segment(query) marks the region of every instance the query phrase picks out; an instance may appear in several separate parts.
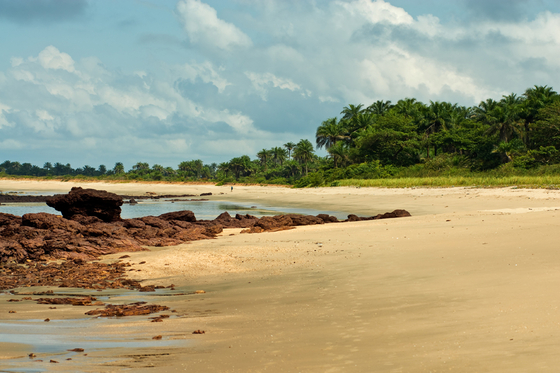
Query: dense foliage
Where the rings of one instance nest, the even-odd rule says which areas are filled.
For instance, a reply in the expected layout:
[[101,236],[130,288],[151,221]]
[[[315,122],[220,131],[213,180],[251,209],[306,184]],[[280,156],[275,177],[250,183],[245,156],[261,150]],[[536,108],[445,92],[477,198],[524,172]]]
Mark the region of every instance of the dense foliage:
[[279,147],[259,151],[254,160],[246,154],[219,164],[205,164],[200,160],[182,161],[176,169],[139,162],[126,172],[122,163],[117,162],[111,170],[102,165],[96,168],[87,165],[82,168],[74,169],[68,164],[46,162],[42,167],[24,163],[6,161],[0,165],[0,172],[10,175],[49,176],[84,176],[114,179],[183,181],[188,180],[213,180],[221,183],[236,182],[292,184],[299,186],[315,186],[329,184],[341,179],[371,179],[395,177],[423,177],[443,175],[465,175],[475,173],[512,174],[541,168],[560,163],[560,97],[551,87],[537,86],[528,89],[520,96],[513,93],[497,101],[489,99],[474,107],[466,107],[447,102],[422,103],[413,98],[405,98],[393,104],[389,101],[377,101],[368,106],[351,104],[343,108],[340,118],[329,118],[322,122],[316,130],[316,147],[326,149],[327,157],[318,157],[310,140],[302,139],[297,143],[289,142]]

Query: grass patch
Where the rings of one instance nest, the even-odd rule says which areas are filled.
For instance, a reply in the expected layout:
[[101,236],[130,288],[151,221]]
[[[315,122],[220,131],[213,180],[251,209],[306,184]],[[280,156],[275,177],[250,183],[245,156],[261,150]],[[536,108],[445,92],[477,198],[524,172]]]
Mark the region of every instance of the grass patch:
[[375,187],[395,188],[416,187],[505,187],[514,186],[524,188],[535,188],[560,189],[560,175],[543,175],[539,176],[506,176],[502,177],[490,176],[448,176],[426,177],[411,177],[397,178],[375,179],[354,179],[338,180],[332,184],[338,186]]

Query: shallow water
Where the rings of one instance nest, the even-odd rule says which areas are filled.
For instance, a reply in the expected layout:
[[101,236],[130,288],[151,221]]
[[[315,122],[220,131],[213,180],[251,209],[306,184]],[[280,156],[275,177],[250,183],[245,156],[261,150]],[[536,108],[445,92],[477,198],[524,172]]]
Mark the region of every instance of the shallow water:
[[[232,215],[239,214],[243,215],[248,214],[259,217],[290,213],[305,214],[316,215],[320,213],[325,213],[336,216],[340,219],[347,218],[344,213],[329,211],[322,211],[310,209],[302,209],[286,208],[274,206],[264,206],[250,203],[244,204],[240,204],[218,201],[172,201],[161,199],[159,200],[140,200],[137,205],[123,204],[121,217],[126,219],[131,218],[136,218],[150,215],[155,216],[174,211],[189,210],[193,211],[197,219],[212,220],[225,211]],[[58,211],[48,206],[44,203],[8,203],[0,206],[0,212],[21,216],[27,213],[35,213],[44,212],[54,214],[60,214]]]
[[[29,351],[37,354],[37,359],[41,359],[48,363],[50,358],[62,362],[69,358],[74,360],[73,364],[81,365],[75,358],[84,356],[84,354],[95,350],[120,348],[131,349],[170,347],[183,347],[192,345],[192,341],[187,339],[161,340],[140,339],[129,333],[124,336],[117,333],[106,333],[113,326],[122,325],[125,320],[118,318],[93,318],[52,320],[48,323],[38,319],[22,320],[11,322],[0,322],[0,341],[3,342],[28,345]],[[37,367],[38,363],[26,358],[4,360],[4,366],[0,368],[0,372],[43,372],[49,370],[41,367]],[[83,348],[84,352],[67,351],[76,348]],[[102,358],[104,363],[111,361]]]

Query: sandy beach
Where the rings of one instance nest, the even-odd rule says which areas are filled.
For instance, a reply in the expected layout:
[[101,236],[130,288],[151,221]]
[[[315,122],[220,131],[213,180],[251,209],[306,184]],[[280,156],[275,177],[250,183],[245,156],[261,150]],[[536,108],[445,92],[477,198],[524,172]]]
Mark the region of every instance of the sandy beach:
[[[413,217],[304,227],[275,233],[239,234],[239,230],[226,230],[219,238],[130,254],[129,261],[141,272],[131,271],[129,277],[146,280],[146,284],[173,284],[186,293],[201,289],[205,294],[149,299],[174,308],[181,317],[171,317],[162,323],[147,323],[145,318],[126,318],[98,325],[97,334],[128,334],[136,342],[151,341],[153,336],[162,334],[161,345],[99,349],[69,361],[51,364],[47,353],[43,363],[23,362],[30,351],[25,343],[0,343],[0,371],[19,371],[11,368],[14,361],[22,367],[54,371],[151,371],[254,372],[556,372],[560,363],[560,302],[556,287],[560,280],[560,259],[558,223],[560,216],[560,190],[504,188],[488,189],[467,188],[401,189],[351,188],[347,187],[303,189],[251,186],[228,186],[168,184],[47,182],[0,180],[0,191],[63,192],[74,186],[102,189],[121,194],[196,194],[212,192],[211,199],[251,204],[342,212],[366,216],[406,208]],[[8,295],[0,295],[0,321],[5,325],[17,320],[50,318],[61,322],[83,318],[83,309],[67,306],[51,311],[44,305],[7,303]],[[205,330],[204,335],[191,335],[197,329]],[[117,259],[117,253],[104,260]]]

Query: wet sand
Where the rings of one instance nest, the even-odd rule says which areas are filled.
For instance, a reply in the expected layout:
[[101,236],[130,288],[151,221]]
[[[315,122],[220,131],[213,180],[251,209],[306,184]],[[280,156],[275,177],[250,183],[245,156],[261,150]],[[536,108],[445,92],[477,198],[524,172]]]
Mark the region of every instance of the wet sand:
[[[146,284],[175,284],[183,291],[206,290],[205,294],[157,299],[157,303],[176,308],[181,317],[171,317],[162,323],[149,323],[146,318],[123,318],[101,333],[128,333],[137,341],[151,341],[152,336],[162,334],[162,344],[180,340],[180,346],[98,349],[79,359],[57,363],[27,363],[21,366],[72,372],[78,363],[80,371],[153,371],[154,366],[163,371],[242,372],[284,371],[319,372],[501,372],[556,371],[560,360],[560,329],[557,285],[560,281],[560,252],[558,244],[558,221],[560,217],[560,195],[559,191],[514,189],[417,189],[323,188],[299,190],[262,187],[230,187],[126,184],[104,185],[83,184],[120,193],[151,192],[170,194],[213,192],[213,199],[335,211],[369,215],[404,207],[414,215],[408,218],[302,227],[288,231],[247,235],[228,229],[218,239],[130,254],[132,263],[147,262],[133,267],[142,271],[129,273],[132,278],[151,278]],[[38,305],[6,304],[0,295],[0,313],[3,321],[37,318]],[[5,359],[28,351],[26,346],[11,344],[0,349],[0,367]],[[0,181],[0,191],[22,189],[20,185]],[[79,318],[77,308],[68,306],[67,319]],[[60,188],[60,185],[40,183],[29,188]],[[7,307],[20,307],[17,314],[7,314]],[[207,331],[202,335],[190,334],[198,329]]]

